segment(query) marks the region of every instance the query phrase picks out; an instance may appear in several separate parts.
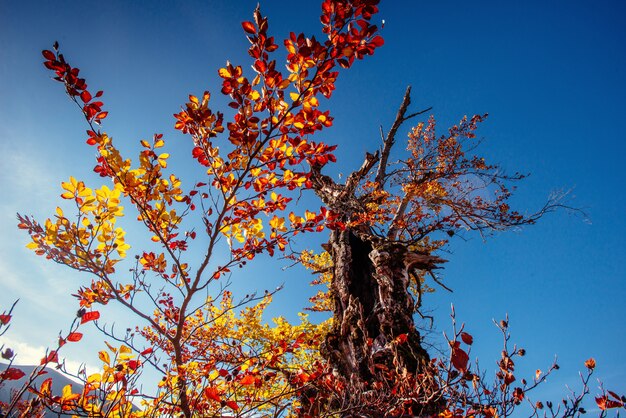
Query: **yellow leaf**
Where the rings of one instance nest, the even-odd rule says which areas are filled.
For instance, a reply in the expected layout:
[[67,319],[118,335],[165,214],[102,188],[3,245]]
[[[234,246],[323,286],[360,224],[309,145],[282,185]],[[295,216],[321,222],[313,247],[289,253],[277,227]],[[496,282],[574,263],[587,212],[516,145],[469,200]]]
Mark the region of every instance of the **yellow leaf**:
[[62,393],[62,401],[65,402],[69,402],[80,398],[80,394],[73,394],[72,391],[72,386],[73,385],[69,384],[65,386],[64,387]]
[[249,98],[254,101],[258,100],[260,97],[260,95],[258,91],[254,90],[253,89],[249,95]]
[[100,383],[102,377],[99,373],[95,373],[95,374],[90,375],[87,380],[87,383],[92,383],[92,384],[96,383]]
[[91,196],[93,193],[91,189],[89,188],[83,187],[79,187],[78,194],[80,197],[84,197]]
[[294,101],[298,100],[300,96],[300,94],[296,92],[291,92],[290,95],[291,100]]
[[132,353],[132,349],[131,348],[124,345],[121,345],[119,351],[120,353],[125,354]]
[[286,231],[285,223],[285,219],[281,217],[275,216],[270,220],[270,227],[282,232]]
[[108,365],[110,365],[110,359],[109,354],[105,351],[100,351],[99,354],[99,359]]
[[164,142],[161,138],[160,140],[156,141],[154,145],[154,148],[159,148],[164,146]]

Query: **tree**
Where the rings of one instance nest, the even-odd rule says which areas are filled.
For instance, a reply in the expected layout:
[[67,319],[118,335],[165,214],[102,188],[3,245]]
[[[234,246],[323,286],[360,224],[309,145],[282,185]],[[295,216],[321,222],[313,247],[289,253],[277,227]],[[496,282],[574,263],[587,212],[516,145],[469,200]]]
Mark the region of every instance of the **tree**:
[[[401,124],[425,112],[409,113],[410,89],[406,93],[393,126],[384,137],[381,152],[366,155],[363,165],[340,185],[322,173],[323,166],[335,161],[334,146],[311,140],[316,133],[332,125],[332,118],[319,101],[332,96],[340,67],[347,69],[384,43],[371,19],[378,10],[376,0],[326,0],[321,4],[324,41],[294,33],[284,42],[287,52],[287,72],[280,72],[275,56],[278,45],[269,33],[268,21],[257,8],[253,21],[242,23],[251,45],[248,51],[256,74],[247,77],[241,66],[229,63],[218,71],[233,112],[228,116],[209,107],[210,93],[193,96],[176,117],[176,128],[189,135],[194,145],[192,157],[206,172],[207,179],[188,187],[175,175],[169,173],[165,139],[157,133],[151,141],[141,140],[142,151],[133,164],[100,127],[107,117],[101,91],[93,92],[57,48],[43,52],[45,63],[82,111],[89,126],[87,143],[97,150],[96,172],[111,182],[95,190],[73,177],[62,184],[62,197],[76,205],[76,217],[59,208],[53,218],[42,223],[19,214],[19,226],[30,234],[35,253],[90,275],[92,280],[78,290],[79,318],[42,363],[54,363],[63,344],[81,340],[80,326],[100,317],[95,306],[115,302],[136,316],[142,324],[123,335],[102,329],[121,344],[101,351],[102,374],[79,373],[86,385],[80,394],[65,389],[62,396],[53,396],[48,383],[31,389],[45,405],[57,411],[92,416],[195,416],[245,416],[254,411],[271,416],[286,414],[313,416],[361,413],[371,416],[443,413],[465,398],[461,389],[454,393],[440,382],[460,384],[477,376],[469,371],[467,355],[459,343],[471,344],[471,337],[460,330],[451,341],[451,363],[432,363],[412,318],[420,303],[424,277],[445,261],[436,255],[448,236],[466,228],[484,233],[530,223],[559,204],[553,201],[535,215],[525,216],[508,209],[509,182],[523,178],[519,175],[507,176],[471,153],[475,130],[485,115],[463,120],[442,137],[436,136],[434,119],[417,125],[410,134],[408,156],[393,164],[389,160]],[[293,236],[327,229],[331,231],[326,254],[300,256],[300,261],[325,275],[331,291],[318,297],[316,307],[333,306],[332,323],[312,324],[305,317],[297,326],[278,319],[272,327],[260,319],[273,294],[248,295],[240,302],[218,284],[222,278],[261,254],[285,252]],[[129,204],[152,239],[132,257],[120,219],[125,211],[121,203]],[[134,383],[143,367],[150,365],[163,376],[155,393],[142,393]],[[313,189],[325,205],[318,210],[297,212],[293,199],[303,189]],[[490,398],[477,406],[466,401],[462,406],[488,416],[495,402]],[[518,403],[524,393],[503,391],[503,409]],[[226,243],[231,257],[225,262],[216,260],[217,248]],[[193,246],[205,249],[201,260],[190,260],[188,249]],[[521,353],[516,349],[503,357],[503,371],[510,371],[510,357]],[[133,410],[132,401],[141,398],[142,412]]]

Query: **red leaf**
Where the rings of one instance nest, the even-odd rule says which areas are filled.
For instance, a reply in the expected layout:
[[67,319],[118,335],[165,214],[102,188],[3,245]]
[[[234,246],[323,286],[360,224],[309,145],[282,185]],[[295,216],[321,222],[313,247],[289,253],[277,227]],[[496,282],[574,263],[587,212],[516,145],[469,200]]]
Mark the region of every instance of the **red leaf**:
[[397,343],[401,344],[406,343],[408,336],[406,333],[405,333],[398,335],[395,339]]
[[260,60],[256,60],[254,64],[255,69],[260,73],[264,73],[265,72],[267,68],[265,62],[264,62]]
[[504,377],[504,383],[505,385],[509,385],[515,381],[516,379],[513,373],[507,373],[506,374]]
[[0,317],[0,322],[2,325],[6,325],[10,322],[11,318],[11,315],[1,314]]
[[219,402],[221,401],[221,397],[218,390],[216,388],[212,387],[207,387],[204,392],[206,398]]
[[371,44],[372,44],[376,47],[379,47],[383,45],[384,43],[384,39],[380,36],[376,36],[376,37],[372,39]]
[[152,348],[148,348],[146,349],[139,354],[142,356],[147,356],[147,355],[152,353],[153,351],[153,349]]
[[25,374],[21,369],[13,368],[9,368],[3,372],[0,376],[3,380],[17,380],[22,378]]
[[472,345],[473,341],[473,337],[469,334],[465,332],[462,332],[461,334],[461,338],[464,343],[468,345]]
[[85,90],[80,94],[81,100],[85,103],[91,101],[92,97],[89,91]]
[[42,359],[40,363],[42,365],[49,363],[58,363],[58,355],[56,351],[57,350],[51,350],[47,356],[47,357],[42,358]]
[[100,315],[98,311],[90,311],[92,312],[87,312],[82,315],[81,320],[81,324],[83,324],[90,321],[99,319],[100,317]]
[[452,356],[451,361],[454,368],[461,372],[467,371],[467,365],[469,361],[469,357],[467,353],[462,349],[457,347],[452,347]]
[[513,394],[514,401],[516,405],[520,403],[524,399],[525,395],[523,390],[519,387],[518,387],[514,389]]
[[256,34],[256,29],[253,23],[248,21],[244,21],[246,22],[242,22],[242,26],[245,32],[252,34]]
[[55,60],[56,58],[55,54],[52,51],[48,50],[44,50],[43,52],[42,50],[42,55],[48,60]]
[[67,341],[73,342],[77,342],[81,340],[83,336],[83,334],[78,332],[73,332],[69,334],[67,338]]
[[234,401],[226,401],[226,405],[231,409],[235,411],[237,411],[239,408],[238,404]]

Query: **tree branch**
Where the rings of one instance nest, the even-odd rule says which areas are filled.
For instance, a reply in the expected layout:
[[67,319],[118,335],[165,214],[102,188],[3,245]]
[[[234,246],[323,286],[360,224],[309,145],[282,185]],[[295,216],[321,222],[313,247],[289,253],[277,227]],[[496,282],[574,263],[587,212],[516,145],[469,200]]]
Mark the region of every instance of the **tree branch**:
[[408,86],[405,92],[402,103],[399,109],[394,122],[385,139],[383,149],[375,180],[382,189],[386,173],[386,169],[390,152],[395,140],[395,136],[397,131],[406,118],[404,116],[410,104],[410,98],[411,86]]
[[391,149],[394,144],[396,134],[403,122],[432,110],[432,106],[425,109],[405,116],[406,113],[410,104],[410,98],[411,86],[408,86],[405,92],[402,103],[399,109],[393,124],[386,137],[385,137],[381,125],[380,130],[381,138],[383,141],[383,147],[380,159],[380,162],[375,179],[379,186],[379,188],[384,188],[384,184],[387,176],[386,169],[388,165],[388,160]]
[[361,167],[356,171],[351,174],[346,181],[345,188],[343,193],[344,197],[348,197],[353,195],[354,191],[361,180],[368,174],[371,169],[379,160],[379,153],[378,150],[375,154],[367,153],[364,161]]

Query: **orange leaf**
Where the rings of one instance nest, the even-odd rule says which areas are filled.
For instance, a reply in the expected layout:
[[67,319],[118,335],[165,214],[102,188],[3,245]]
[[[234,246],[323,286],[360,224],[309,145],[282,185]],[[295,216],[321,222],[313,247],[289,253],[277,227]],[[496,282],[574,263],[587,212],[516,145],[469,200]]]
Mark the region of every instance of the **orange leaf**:
[[248,21],[244,21],[246,22],[242,22],[242,26],[245,32],[252,34],[256,34],[256,29],[253,23]]
[[67,338],[67,341],[73,342],[77,342],[81,340],[83,336],[83,334],[78,332],[73,332],[69,334]]
[[49,378],[44,380],[41,385],[39,391],[43,396],[48,396],[51,394],[52,378]]
[[604,396],[595,398],[597,404],[599,408],[600,409],[604,411],[605,410],[613,408],[619,408],[625,405],[620,401],[616,401],[608,399],[608,396],[604,395]]
[[100,318],[100,315],[98,311],[90,311],[92,312],[87,312],[82,315],[81,320],[81,324],[83,324],[90,321],[95,320]]
[[205,397],[212,400],[219,402],[221,401],[221,397],[218,390],[214,387],[207,387],[204,392]]
[[241,379],[240,384],[245,385],[247,385],[254,384],[256,379],[255,378],[253,375],[246,375]]

